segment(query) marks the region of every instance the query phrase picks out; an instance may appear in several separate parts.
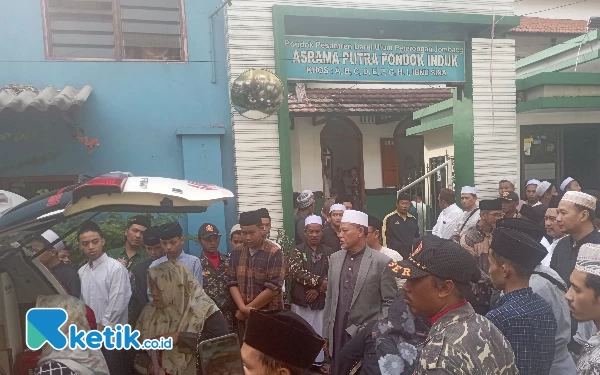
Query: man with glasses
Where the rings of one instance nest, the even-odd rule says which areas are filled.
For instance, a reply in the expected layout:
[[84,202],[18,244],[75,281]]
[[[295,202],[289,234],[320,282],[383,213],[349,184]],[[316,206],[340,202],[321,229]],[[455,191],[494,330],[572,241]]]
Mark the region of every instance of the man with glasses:
[[490,299],[493,291],[493,287],[487,274],[489,267],[489,263],[488,256],[492,238],[492,234],[497,220],[503,218],[502,203],[498,198],[494,200],[484,200],[480,201],[480,218],[478,223],[463,234],[460,239],[460,245],[469,251],[476,257],[478,265],[482,274],[480,281],[472,284],[472,291],[474,295],[470,302],[477,313],[484,315],[490,310]]

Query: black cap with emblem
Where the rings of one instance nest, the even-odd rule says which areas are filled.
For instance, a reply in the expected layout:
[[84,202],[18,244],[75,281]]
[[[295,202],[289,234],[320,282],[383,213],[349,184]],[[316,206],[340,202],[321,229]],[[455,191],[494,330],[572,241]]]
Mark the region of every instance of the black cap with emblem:
[[389,264],[392,269],[392,273],[398,278],[407,279],[417,278],[432,275],[436,276],[444,280],[452,280],[461,283],[477,282],[480,278],[480,271],[474,256],[455,242],[437,237],[432,235],[426,235],[416,240],[413,246],[413,251],[409,259]]

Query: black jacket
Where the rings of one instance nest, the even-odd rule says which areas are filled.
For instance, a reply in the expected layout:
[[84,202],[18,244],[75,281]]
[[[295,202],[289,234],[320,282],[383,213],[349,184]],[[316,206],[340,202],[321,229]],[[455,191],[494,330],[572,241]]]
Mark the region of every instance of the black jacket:
[[384,217],[382,232],[383,246],[397,251],[404,259],[408,259],[411,252],[414,239],[420,237],[418,222],[416,218],[410,214],[407,214],[406,220],[399,215],[397,211],[395,211]]
[[306,302],[306,292],[310,289],[318,289],[327,278],[328,276],[329,258],[333,252],[332,249],[324,245],[318,245],[315,253],[308,244],[304,243],[297,246],[289,260],[288,270],[292,278],[292,282],[291,299],[293,304],[304,307],[309,307],[313,310],[322,310],[325,306],[325,293],[321,294],[311,303]]

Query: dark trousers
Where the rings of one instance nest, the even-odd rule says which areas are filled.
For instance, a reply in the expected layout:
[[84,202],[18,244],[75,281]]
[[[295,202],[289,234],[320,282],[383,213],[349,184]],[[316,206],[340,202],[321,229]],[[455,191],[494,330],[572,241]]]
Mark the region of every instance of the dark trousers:
[[110,375],[134,375],[134,368],[135,350],[108,350],[103,348],[102,352],[107,363],[109,369]]

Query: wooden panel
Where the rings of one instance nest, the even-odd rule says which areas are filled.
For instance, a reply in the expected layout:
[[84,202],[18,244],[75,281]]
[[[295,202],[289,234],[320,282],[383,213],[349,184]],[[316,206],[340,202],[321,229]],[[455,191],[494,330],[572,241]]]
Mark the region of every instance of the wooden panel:
[[396,150],[395,141],[393,138],[383,138],[380,140],[381,146],[382,169],[383,183],[383,187],[394,187],[398,186],[398,170]]

